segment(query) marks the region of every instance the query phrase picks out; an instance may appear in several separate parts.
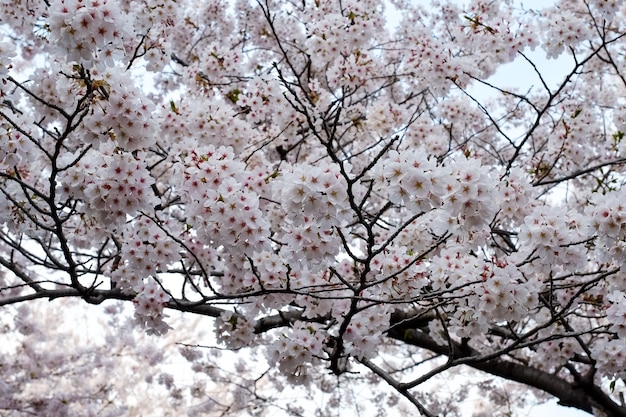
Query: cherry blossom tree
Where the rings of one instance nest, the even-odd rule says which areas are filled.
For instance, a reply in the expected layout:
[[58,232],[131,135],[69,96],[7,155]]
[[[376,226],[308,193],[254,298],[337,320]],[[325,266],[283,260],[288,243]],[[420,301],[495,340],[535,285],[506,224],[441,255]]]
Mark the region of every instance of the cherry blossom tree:
[[[329,0],[15,0],[1,3],[0,83],[0,316],[10,355],[0,361],[0,409],[8,415],[133,415],[133,410],[164,410],[174,402],[194,415],[262,414],[272,403],[291,416],[310,412],[275,393],[300,387],[312,401],[325,395],[320,414],[359,404],[354,393],[369,392],[370,410],[393,408],[427,416],[460,415],[456,403],[479,389],[491,416],[507,386],[526,393],[510,399],[508,414],[534,393],[536,402],[551,399],[598,416],[625,416],[626,334],[626,198],[623,193],[626,156],[626,3],[601,0],[562,0],[541,10],[527,10],[511,1],[471,1],[464,6],[440,2]],[[105,322],[102,343],[78,337],[66,313],[75,300],[89,306],[87,317]],[[163,352],[178,349],[195,380],[183,395],[171,373],[156,372],[138,382],[136,377],[166,362]],[[498,68],[520,59],[534,85],[528,90],[489,81]],[[554,86],[527,53],[535,49],[563,62],[565,76]],[[462,376],[475,382],[450,393],[439,388],[436,381]],[[195,317],[211,323],[211,343],[190,327]],[[233,350],[233,367],[220,366],[219,349]],[[207,393],[205,381],[224,382],[221,393]],[[495,93],[484,99],[471,92],[480,85]],[[147,384],[146,393],[131,395],[127,387]],[[386,20],[391,9],[403,16],[398,24]],[[116,369],[113,379],[99,369]]]

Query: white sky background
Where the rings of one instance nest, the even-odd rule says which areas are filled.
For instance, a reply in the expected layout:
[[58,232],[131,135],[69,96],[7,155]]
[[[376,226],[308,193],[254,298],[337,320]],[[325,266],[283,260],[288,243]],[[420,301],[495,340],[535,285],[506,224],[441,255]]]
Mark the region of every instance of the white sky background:
[[[535,90],[542,87],[541,82],[534,70],[527,61],[520,57],[513,62],[500,67],[494,76],[487,80],[491,84],[501,87],[519,87],[523,92],[532,87]],[[546,54],[539,47],[533,51],[525,50],[525,55],[534,63],[549,87],[553,88],[564,79],[565,75],[571,70],[573,62],[567,54],[563,54],[558,60],[546,59]],[[562,417],[589,417],[589,414],[573,408],[559,406],[556,399],[542,405],[529,407],[523,411],[519,412],[520,416],[533,417],[557,416]],[[554,4],[554,0],[520,0],[516,1],[520,9],[531,10],[538,10]],[[489,87],[483,85],[470,88],[469,92],[481,102],[488,97],[499,93]],[[393,7],[388,7],[388,15],[391,23],[395,17],[399,22],[400,15]],[[468,4],[468,0],[446,0],[461,5]],[[416,3],[424,0],[412,0]]]

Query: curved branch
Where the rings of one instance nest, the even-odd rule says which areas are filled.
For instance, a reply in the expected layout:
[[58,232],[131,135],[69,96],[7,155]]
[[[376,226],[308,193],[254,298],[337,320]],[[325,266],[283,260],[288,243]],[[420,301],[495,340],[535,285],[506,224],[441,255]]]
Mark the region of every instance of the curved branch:
[[453,356],[455,361],[461,362],[475,369],[503,378],[537,388],[550,394],[559,399],[559,405],[573,407],[591,413],[596,409],[602,410],[615,417],[626,416],[626,408],[617,404],[598,387],[591,382],[583,382],[571,383],[553,374],[525,365],[497,358],[485,360],[472,360],[473,357],[480,357],[480,353],[476,351],[466,344],[457,343],[453,341],[453,353],[447,345],[440,345],[426,332],[401,326],[396,326],[387,333],[392,338],[412,345],[427,349],[433,352],[450,357]]
[[401,394],[407,398],[412,404],[414,404],[419,411],[421,415],[428,417],[435,417],[435,415],[428,411],[409,391],[407,387],[405,387],[400,383],[394,379],[386,372],[381,368],[376,365],[372,362],[367,359],[363,358],[358,361],[368,368],[375,374],[385,381]]

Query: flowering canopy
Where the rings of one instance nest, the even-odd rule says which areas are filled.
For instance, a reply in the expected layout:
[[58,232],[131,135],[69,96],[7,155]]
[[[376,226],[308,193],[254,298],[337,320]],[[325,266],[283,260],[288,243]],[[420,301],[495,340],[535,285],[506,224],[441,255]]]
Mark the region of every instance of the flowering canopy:
[[[272,380],[307,385],[333,374],[340,378],[366,369],[427,416],[443,413],[438,396],[419,393],[435,375],[453,375],[465,364],[487,379],[494,376],[525,384],[570,406],[599,415],[626,416],[626,406],[620,402],[626,368],[626,200],[623,193],[626,133],[626,4],[602,0],[563,0],[540,11],[526,10],[510,1],[471,1],[464,7],[437,1],[427,8],[404,0],[227,1],[215,0],[17,0],[1,4],[0,90],[0,306],[21,303],[14,331],[37,316],[25,312],[31,300],[74,297],[105,308],[115,300],[133,304],[136,325],[157,336],[169,332],[168,309],[213,318],[216,340],[229,350],[251,347],[265,355]],[[528,92],[487,82],[500,66],[523,59],[528,78],[536,81]],[[553,86],[526,53],[537,48],[565,63],[565,77]],[[489,99],[471,95],[475,85],[488,86],[495,94]],[[403,16],[395,28],[385,17],[394,10]],[[0,387],[6,398],[18,391],[6,384]],[[83,413],[65,398],[65,412]],[[20,412],[7,400],[0,408]]]

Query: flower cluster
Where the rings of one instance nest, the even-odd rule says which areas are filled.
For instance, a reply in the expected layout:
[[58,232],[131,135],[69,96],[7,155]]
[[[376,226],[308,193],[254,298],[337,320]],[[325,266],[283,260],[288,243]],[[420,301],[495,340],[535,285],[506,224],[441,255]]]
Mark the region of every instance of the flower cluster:
[[538,305],[538,290],[541,286],[541,282],[536,279],[526,279],[514,265],[501,262],[495,263],[482,263],[480,274],[481,282],[473,288],[473,293],[468,304],[474,306],[474,314],[482,334],[486,334],[490,323],[497,322],[519,322],[528,316],[529,312]]
[[[289,274],[289,281],[290,287],[300,291],[295,301],[298,306],[304,309],[303,313],[303,317],[312,318],[328,316],[337,316],[349,310],[350,304],[350,290],[346,289],[339,278],[334,274],[326,270],[319,272],[313,272],[302,267],[299,271],[291,271]],[[335,265],[339,273],[344,280],[352,281],[354,273],[351,262],[345,260]],[[320,288],[327,289],[321,297],[316,295],[306,293],[313,288]],[[337,288],[334,290],[330,290],[331,287]]]
[[170,60],[172,49],[168,38],[172,28],[175,26],[175,22],[179,21],[182,10],[175,1],[169,0],[139,0],[137,1],[131,1],[128,7],[134,17],[134,21],[132,26],[135,32],[141,34],[141,44],[144,53],[143,58],[147,63],[146,69],[149,71],[160,71]]
[[135,316],[137,320],[143,321],[144,326],[156,333],[159,334],[167,331],[168,327],[163,321],[163,309],[167,303],[171,298],[169,294],[165,292],[160,283],[152,277],[147,277],[138,288],[138,292],[133,299],[133,303],[135,306]]
[[460,337],[469,337],[486,334],[493,322],[509,322],[518,321],[526,316],[537,304],[537,295],[542,283],[537,279],[525,279],[513,265],[499,260],[491,263],[469,256],[464,256],[456,250],[444,249],[440,255],[430,259],[432,264],[430,278],[433,289],[443,291],[453,297],[465,297],[468,301],[462,305],[454,306],[451,312],[450,329]]
[[426,268],[421,262],[417,262],[411,251],[404,247],[394,247],[387,248],[387,249],[373,259],[371,268],[373,277],[371,279],[372,282],[380,282],[380,286],[381,296],[394,300],[410,300],[418,296],[421,289],[429,283],[427,277]]
[[229,349],[238,349],[250,345],[253,341],[255,337],[253,324],[244,317],[231,311],[224,311],[220,316],[215,319],[215,330],[218,341],[225,344]]
[[[33,154],[33,144],[26,135],[9,125],[4,123],[0,123],[0,169],[2,170],[11,169],[17,166],[21,166],[26,163],[29,156]],[[26,121],[23,125],[26,126]]]
[[342,10],[337,10],[336,4],[329,2],[320,2],[306,12],[308,16],[315,23],[310,29],[311,35],[307,40],[308,51],[313,56],[326,62],[331,62],[336,58],[351,55],[371,41],[373,32],[380,31],[384,23],[380,18],[382,14],[378,9],[380,5],[370,0],[366,1],[349,0],[341,4]]
[[315,217],[315,221],[324,229],[345,224],[350,218],[350,211],[346,206],[348,199],[346,181],[335,164],[321,163],[316,166],[302,164],[283,170],[281,180],[275,182],[274,194],[279,201],[287,214],[287,221],[297,225],[307,224],[307,217],[311,216]]
[[298,128],[303,123],[302,115],[293,110],[284,96],[286,94],[278,82],[269,79],[259,78],[255,78],[249,84],[244,92],[239,93],[235,90],[231,91],[229,98],[244,110],[246,114],[246,118],[250,124],[255,125],[261,123],[265,123],[275,129],[276,133],[284,131],[287,137],[291,133],[295,134]]
[[283,232],[281,236],[281,245],[280,255],[286,262],[293,266],[303,267],[307,265],[314,271],[319,271],[335,261],[336,256],[341,250],[341,242],[336,233],[332,229],[323,227],[312,217],[303,217],[304,224],[297,225],[291,224],[287,224],[283,226]]
[[357,54],[352,54],[345,58],[340,60],[336,60],[334,64],[327,70],[327,76],[330,81],[330,85],[333,89],[343,87],[354,89],[365,86],[369,80],[378,73],[375,60],[369,58],[366,53],[359,53]]
[[250,269],[254,268],[254,272],[249,270],[248,273],[254,274],[257,280],[260,288],[268,290],[286,288],[288,279],[287,274],[288,270],[284,262],[276,252],[272,251],[263,251],[255,256],[248,265]]
[[145,216],[141,216],[127,226],[123,234],[125,237],[119,254],[111,265],[110,276],[113,286],[125,294],[134,296],[133,301],[135,308],[135,317],[139,324],[150,332],[161,334],[166,332],[170,328],[163,320],[163,308],[171,298],[161,283],[156,277],[179,257],[177,248],[164,229],[167,225],[158,225]]
[[429,36],[415,43],[414,49],[409,50],[410,55],[405,64],[406,66],[405,71],[417,74],[420,79],[427,77],[429,78],[423,80],[424,84],[432,82],[438,93],[443,92],[447,83],[446,80],[451,79],[460,82],[464,76],[461,70],[463,66],[460,58],[453,56],[444,42]]
[[517,254],[520,260],[532,253],[538,257],[538,262],[543,265],[554,265],[558,264],[568,268],[578,268],[585,264],[586,258],[584,243],[588,239],[585,220],[580,214],[558,207],[537,206],[529,215],[525,217],[524,222],[520,229],[519,238],[520,250]]
[[337,166],[332,164],[321,163],[317,166],[301,165],[284,170],[280,179],[274,183],[273,188],[274,199],[280,201],[282,209],[286,214],[285,221],[281,226],[283,232],[281,238],[282,243],[281,254],[288,263],[300,264],[304,261],[315,261],[316,267],[321,269],[339,253],[340,242],[333,229],[346,224],[351,219],[351,214],[348,204],[347,185]]
[[374,133],[375,137],[389,137],[402,126],[407,115],[402,107],[397,105],[391,100],[387,101],[383,99],[379,102],[373,103],[366,111],[366,116],[365,125]]
[[16,56],[15,50],[15,46],[11,43],[3,41],[3,39],[0,35],[0,78],[4,78],[8,73],[11,66],[11,58]]
[[436,213],[433,212],[414,219],[413,213],[408,213],[399,219],[404,226],[398,235],[394,235],[395,230],[382,230],[379,236],[379,242],[385,242],[389,240],[393,240],[393,245],[397,248],[402,248],[401,254],[405,254],[399,257],[402,258],[407,254],[416,257],[420,256],[437,246],[437,237],[431,233],[424,233],[424,230],[431,230],[434,223],[437,223]]
[[610,330],[615,332],[622,342],[626,339],[626,293],[622,291],[616,291],[608,296],[608,300],[610,304],[606,311],[606,316],[607,320],[611,325]]
[[66,78],[56,78],[60,68],[36,68],[30,78],[38,80],[36,84],[32,86],[32,91],[40,100],[30,99],[34,109],[43,119],[44,126],[49,125],[56,125],[59,120],[59,114],[51,105],[63,108],[68,108],[76,104],[77,96],[84,92],[84,88],[77,86],[75,82]]
[[92,106],[93,111],[85,119],[84,127],[87,131],[83,139],[89,143],[98,144],[104,142],[113,141],[121,148],[129,152],[145,148],[153,143],[157,128],[156,123],[152,116],[154,109],[154,104],[135,87],[120,81],[117,75],[106,74],[103,79],[93,81],[93,85],[96,90],[97,103]]
[[[14,17],[10,5],[0,5],[0,21],[9,37],[0,38],[0,255],[2,268],[15,272],[0,278],[3,304],[73,293],[92,303],[109,298],[133,299],[137,323],[155,334],[167,331],[164,308],[213,316],[217,340],[231,350],[261,342],[267,346],[267,359],[293,381],[304,382],[324,360],[336,374],[348,369],[334,361],[369,358],[381,352],[376,366],[399,382],[416,378],[429,351],[473,350],[472,360],[483,356],[535,368],[543,362],[561,378],[583,368],[600,376],[624,375],[626,327],[626,203],[623,197],[626,118],[622,55],[626,41],[626,4],[601,0],[563,0],[539,13],[516,11],[513,2],[471,1],[466,7],[438,0],[430,6],[406,0],[321,0],[309,2],[196,0],[45,0],[14,0]],[[519,53],[538,44],[553,58],[568,50],[572,57],[556,87],[530,55]],[[516,89],[491,76],[517,57],[537,81],[532,89]],[[408,343],[416,346],[392,365],[383,359]],[[400,25],[384,24],[389,11],[403,14]],[[21,338],[34,332],[27,321],[15,327]],[[159,380],[173,393],[176,381],[164,374]],[[483,98],[480,86],[495,94]],[[362,359],[379,377],[384,374]]]
[[599,369],[603,375],[610,377],[614,377],[622,379],[626,379],[626,344],[624,343],[624,339],[612,339],[607,341],[601,338],[596,345],[594,345],[591,351]]
[[[136,265],[142,259],[131,258],[131,261],[121,261],[116,260],[113,265],[110,274],[111,281],[113,286],[119,289],[125,294],[133,296],[132,300],[135,307],[135,321],[150,333],[159,334],[164,334],[169,330],[169,326],[165,323],[163,310],[167,303],[171,298],[170,294],[166,291],[160,281],[157,280],[155,271],[152,272],[153,275],[147,275],[147,270],[151,268],[145,268],[146,270],[137,270]],[[127,250],[124,252],[131,252],[132,256],[132,250]],[[151,259],[156,259],[153,255]]]
[[240,118],[223,101],[215,99],[208,107],[190,107],[184,100],[178,107],[174,102],[170,102],[170,106],[161,110],[166,114],[159,115],[161,136],[171,145],[173,154],[186,153],[191,145],[189,138],[193,137],[197,142],[204,145],[229,146],[233,148],[234,153],[239,154],[249,145],[248,140],[243,140],[253,136],[253,132],[248,123]]
[[466,284],[476,283],[479,279],[473,259],[463,255],[457,248],[443,248],[438,255],[432,257],[430,261],[431,265],[430,269],[431,273],[429,277],[433,290],[444,290],[452,284],[458,287],[459,291],[465,291]]
[[113,67],[115,63],[114,58],[119,58],[124,55],[124,47],[123,43],[127,28],[125,16],[120,11],[120,6],[117,0],[56,0],[50,4],[48,22],[51,41],[67,54],[69,59],[90,68],[95,64]]
[[212,278],[223,294],[239,294],[253,292],[267,292],[271,294],[266,298],[261,298],[256,302],[248,304],[243,311],[250,315],[255,315],[261,312],[266,312],[271,309],[279,308],[290,303],[295,297],[287,292],[280,297],[273,297],[271,292],[274,290],[285,289],[289,287],[288,267],[277,253],[268,250],[254,251],[254,255],[231,251],[223,254],[226,272],[222,275]]
[[600,18],[609,21],[619,16],[620,6],[624,6],[619,2],[615,1],[599,0],[590,0],[588,4],[593,13],[597,13]]
[[444,227],[437,232],[441,233],[444,230],[454,229],[456,225],[463,230],[484,230],[497,212],[497,208],[493,203],[496,197],[493,182],[488,172],[488,167],[482,166],[480,160],[464,158],[451,164],[450,181],[445,184],[445,196],[443,200],[443,208],[445,212],[442,217]]
[[155,31],[159,33],[164,30],[164,26],[172,26],[178,19],[181,11],[174,0],[134,0],[129,2],[128,6],[129,10],[135,11],[134,16],[134,22],[133,27],[138,33],[147,34],[151,31]]
[[11,26],[13,32],[20,36],[30,40],[41,34],[40,30],[41,28],[39,18],[47,13],[50,4],[42,3],[33,3],[27,0],[0,1],[0,21]]
[[553,340],[549,340],[540,344],[537,348],[537,351],[541,353],[537,358],[541,358],[535,365],[539,368],[551,372],[553,372],[558,369],[577,354],[580,354],[580,346],[576,340],[570,339],[557,339]]
[[434,209],[441,209],[432,230],[440,235],[457,230],[482,230],[492,219],[496,212],[496,207],[491,203],[496,197],[487,168],[482,166],[479,160],[462,157],[462,161],[453,161],[449,166],[440,166],[432,159],[427,158],[422,152],[416,150],[403,152],[391,151],[381,165],[378,175],[380,191],[386,190],[390,202],[399,205],[403,205],[413,213],[427,212]]
[[[389,328],[389,323],[391,307],[382,305],[384,306],[372,306],[363,310],[351,318],[343,336],[345,352],[353,356],[359,358],[371,358],[377,355],[377,346],[383,333]],[[369,294],[362,294],[366,296]]]
[[532,197],[532,189],[526,175],[519,168],[513,168],[507,177],[507,181],[498,183],[498,206],[500,207],[499,220],[506,225],[510,223],[515,224],[522,222],[524,218],[528,215],[537,203]]
[[577,14],[570,10],[555,7],[551,9],[544,11],[544,18],[539,20],[545,27],[539,32],[543,34],[543,41],[542,45],[546,52],[548,58],[557,58],[569,47],[575,48],[580,44],[593,36],[593,29],[587,24],[585,20],[579,18]]
[[[606,141],[606,133],[596,130],[596,121],[599,114],[598,109],[588,106],[588,101],[604,100],[602,92],[593,92],[583,98],[579,97],[563,102],[563,110],[565,114],[560,124],[556,129],[551,127],[552,132],[547,133],[556,136],[549,144],[545,153],[543,152],[536,156],[535,160],[539,159],[536,164],[535,175],[539,177],[543,175],[562,175],[582,169],[590,164],[597,163],[599,156],[601,161],[606,159],[611,159],[614,154],[614,141]],[[619,120],[622,108],[618,106],[613,113],[616,126],[624,126]],[[593,152],[589,152],[587,144],[589,140],[599,145]],[[545,163],[548,161],[554,161],[554,163]]]
[[155,276],[159,273],[165,271],[167,267],[180,258],[177,247],[164,229],[167,225],[158,225],[146,216],[142,216],[129,225],[125,234],[125,239],[122,245],[120,254],[121,266],[116,266],[117,270],[113,271],[113,280],[122,291],[131,293],[140,291],[144,277]]
[[410,211],[418,213],[428,211],[441,204],[441,197],[444,192],[444,183],[441,177],[441,170],[432,159],[428,159],[425,154],[416,150],[403,152],[391,151],[381,165],[382,170],[379,174],[381,190],[385,189],[390,202],[399,205],[405,205]]
[[184,198],[188,203],[189,222],[195,227],[198,236],[216,247],[222,245],[234,254],[252,255],[255,251],[259,252],[268,247],[269,224],[259,206],[259,196],[244,185],[248,179],[244,163],[236,160],[232,148],[221,146],[217,148],[211,145],[191,151],[180,164],[181,184],[185,192]]
[[183,245],[192,256],[189,262],[188,267],[194,270],[210,271],[213,270],[223,270],[224,268],[219,256],[219,251],[209,244],[198,239],[196,237],[185,234],[182,240]]
[[106,149],[102,147],[100,152],[88,152],[81,157],[79,153],[65,155],[65,161],[67,165],[58,178],[58,188],[62,197],[78,199],[83,202],[81,210],[86,214],[94,217],[103,224],[118,225],[126,221],[126,215],[133,215],[142,210],[151,211],[159,202],[152,189],[154,180],[142,161],[141,155],[136,155],[114,149]]
[[319,357],[323,352],[324,345],[327,335],[320,325],[312,323],[297,322],[290,328],[283,331],[267,349],[267,359],[270,364],[278,363],[279,370],[286,375],[289,381],[295,383],[303,383],[307,382],[307,370],[316,357]]
[[448,150],[448,140],[447,135],[449,135],[443,125],[434,123],[429,117],[421,114],[407,129],[405,135],[405,141],[408,149],[421,148],[426,155],[444,155]]
[[202,58],[202,64],[199,69],[201,76],[200,81],[210,83],[208,84],[227,83],[231,82],[228,76],[238,73],[238,66],[241,64],[242,58],[237,48],[230,49],[221,42],[215,42],[206,46]]
[[512,61],[516,56],[518,51],[522,51],[527,47],[534,49],[538,44],[538,40],[533,35],[528,24],[520,22],[518,28],[513,27],[510,22],[502,18],[503,11],[500,3],[475,2],[468,7],[464,12],[465,23],[462,28],[467,36],[476,38],[475,41],[482,43],[481,47],[495,52],[498,61],[504,63]]
[[626,206],[620,192],[612,192],[602,195],[596,194],[591,203],[585,210],[585,214],[592,220],[589,226],[591,234],[601,237],[603,241],[613,242],[626,239]]
[[[467,97],[451,97],[443,102],[437,112],[437,115],[443,119],[448,127],[450,134],[461,137],[468,131],[481,131],[487,128],[483,113],[473,106],[471,100]],[[466,156],[490,156],[480,151],[480,149],[463,147]],[[430,137],[427,137],[424,146],[430,141]]]

